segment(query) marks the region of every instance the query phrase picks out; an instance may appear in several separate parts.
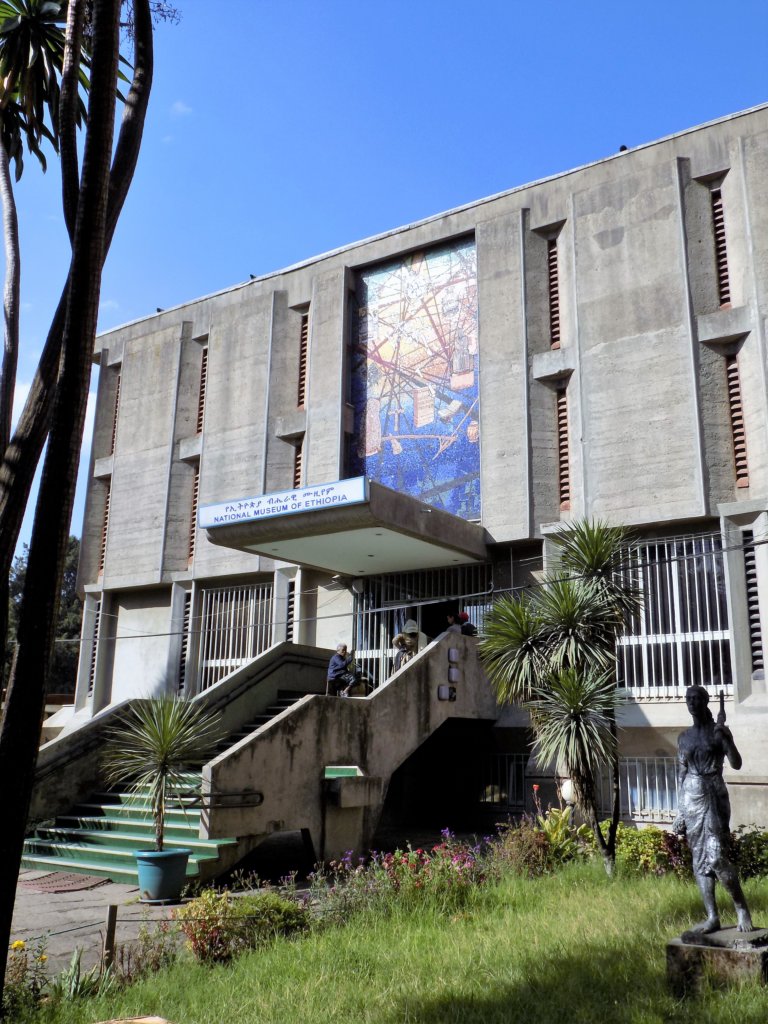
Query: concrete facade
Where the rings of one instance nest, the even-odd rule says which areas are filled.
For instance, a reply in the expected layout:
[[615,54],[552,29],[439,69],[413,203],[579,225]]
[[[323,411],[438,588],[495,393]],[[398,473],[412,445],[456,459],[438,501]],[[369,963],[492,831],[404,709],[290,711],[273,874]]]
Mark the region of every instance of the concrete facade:
[[[699,680],[726,689],[728,714],[746,761],[734,793],[734,818],[768,824],[768,790],[761,742],[768,720],[762,642],[768,632],[768,484],[768,389],[766,385],[766,319],[768,307],[768,107],[763,106],[422,221],[107,332],[97,339],[98,393],[91,475],[83,527],[80,584],[86,595],[83,651],[74,712],[58,714],[65,733],[118,701],[159,692],[195,693],[219,682],[249,655],[238,647],[232,657],[206,639],[212,628],[238,636],[247,603],[264,633],[251,655],[283,640],[331,648],[341,640],[365,647],[358,631],[376,550],[360,581],[310,562],[274,562],[266,554],[215,543],[191,521],[196,508],[350,478],[348,447],[355,444],[348,364],[362,273],[463,240],[474,241],[476,277],[480,518],[496,590],[528,583],[546,555],[546,539],[556,525],[584,515],[635,527],[648,544],[644,557],[669,565],[669,551],[691,568],[676,570],[663,601],[691,605],[661,628],[649,623],[637,645],[621,753],[649,778],[653,759],[674,757],[676,734],[690,723],[683,700],[685,684]],[[524,720],[508,709],[498,717],[495,754],[525,751]],[[724,612],[717,624],[703,607],[722,599]],[[430,568],[414,555],[408,572]],[[467,590],[444,595],[463,602]]]

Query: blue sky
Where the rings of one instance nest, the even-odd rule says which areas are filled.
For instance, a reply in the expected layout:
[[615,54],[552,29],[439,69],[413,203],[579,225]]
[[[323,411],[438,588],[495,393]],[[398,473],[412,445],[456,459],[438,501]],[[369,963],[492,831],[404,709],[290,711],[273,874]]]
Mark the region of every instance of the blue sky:
[[[644,2],[481,0],[390,0],[386,3],[351,0],[177,0],[182,22],[157,28],[155,80],[139,166],[103,275],[100,327],[106,329],[388,229],[586,163],[768,100],[768,5],[765,0]],[[25,394],[66,272],[67,248],[61,213],[58,168],[53,158],[44,177],[29,159],[18,193],[22,249],[22,346],[18,393]],[[82,479],[71,532],[80,535],[83,510]],[[28,513],[21,540],[29,540],[31,517]]]

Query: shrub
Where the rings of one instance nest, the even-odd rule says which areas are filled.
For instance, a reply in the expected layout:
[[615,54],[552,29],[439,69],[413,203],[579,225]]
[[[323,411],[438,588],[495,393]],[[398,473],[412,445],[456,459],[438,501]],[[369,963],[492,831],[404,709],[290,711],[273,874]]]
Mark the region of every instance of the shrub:
[[31,946],[23,940],[17,940],[11,944],[7,962],[2,1007],[4,1016],[10,1021],[20,1020],[33,1012],[47,983],[45,964],[47,960],[45,949],[45,940],[38,940],[36,944]]
[[742,879],[768,876],[768,831],[763,831],[753,824],[749,826],[740,826],[733,834],[735,856]]
[[428,849],[409,847],[385,853],[373,852],[368,860],[361,858],[354,864],[350,851],[341,859],[319,867],[310,877],[311,885],[309,900],[323,924],[342,924],[352,915],[375,907],[381,913],[397,906],[409,906],[436,899],[444,908],[466,904],[476,887],[486,880],[486,866],[478,847],[458,839],[447,829],[442,832],[442,842]]
[[306,930],[309,926],[309,917],[306,909],[271,891],[256,892],[242,897],[235,897],[230,892],[208,889],[174,913],[195,957],[202,962],[224,962],[246,949],[253,948],[278,935],[287,935]]
[[166,920],[158,921],[153,927],[145,915],[141,923],[137,942],[121,944],[116,951],[114,966],[114,974],[116,982],[121,985],[128,985],[170,966],[174,963],[178,956],[177,943],[178,931],[172,927],[172,923]]
[[680,878],[691,878],[691,858],[687,843],[677,834],[652,826],[639,829],[620,823],[617,833],[616,859],[621,868],[632,873],[661,875],[672,874]]
[[82,949],[78,947],[73,952],[69,967],[61,972],[52,979],[49,990],[52,1002],[71,1001],[82,999],[89,999],[99,995],[108,994],[114,984],[114,978],[111,970],[103,971],[101,965],[97,964],[87,971],[83,971],[81,965]]
[[489,859],[492,866],[496,871],[510,870],[514,874],[526,877],[538,877],[551,871],[550,845],[547,837],[531,818],[525,817],[519,821],[502,824],[496,838],[492,841],[489,852]]

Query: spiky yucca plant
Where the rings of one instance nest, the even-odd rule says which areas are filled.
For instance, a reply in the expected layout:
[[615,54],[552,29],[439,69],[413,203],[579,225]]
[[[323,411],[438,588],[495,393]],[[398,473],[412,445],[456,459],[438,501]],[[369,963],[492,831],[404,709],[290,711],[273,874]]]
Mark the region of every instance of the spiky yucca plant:
[[[485,621],[478,649],[500,702],[522,703],[530,710],[535,749],[543,761],[563,765],[573,781],[577,805],[593,829],[609,875],[615,863],[615,837],[619,819],[618,747],[615,712],[619,699],[615,676],[615,640],[640,608],[640,592],[630,553],[631,535],[623,529],[584,520],[565,526],[554,536],[555,556],[542,584],[520,597],[503,597],[495,603]],[[613,813],[607,837],[598,827],[597,779],[602,766],[608,766],[612,775]]]
[[163,850],[166,811],[172,793],[184,786],[184,772],[203,765],[214,753],[221,734],[219,716],[199,704],[167,697],[157,697],[138,702],[130,707],[119,725],[112,730],[103,757],[106,779],[110,785],[128,783],[136,796],[148,789],[157,851]]

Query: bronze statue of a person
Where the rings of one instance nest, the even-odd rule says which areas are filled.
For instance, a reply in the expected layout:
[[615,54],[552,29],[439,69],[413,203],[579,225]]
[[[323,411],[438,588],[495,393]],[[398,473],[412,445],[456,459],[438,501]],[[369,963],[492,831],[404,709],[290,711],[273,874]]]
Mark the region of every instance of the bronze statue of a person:
[[738,930],[744,932],[753,930],[752,920],[740,883],[737,870],[729,856],[730,828],[730,804],[723,776],[723,764],[726,757],[733,770],[741,769],[742,760],[730,730],[725,724],[725,714],[722,706],[716,723],[708,707],[709,695],[704,686],[694,685],[686,690],[686,703],[694,724],[678,737],[679,815],[674,827],[685,834],[692,856],[694,875],[702,895],[708,919],[692,930],[701,934],[717,931],[721,928],[715,897],[715,884],[718,879],[733,900],[737,914]]

